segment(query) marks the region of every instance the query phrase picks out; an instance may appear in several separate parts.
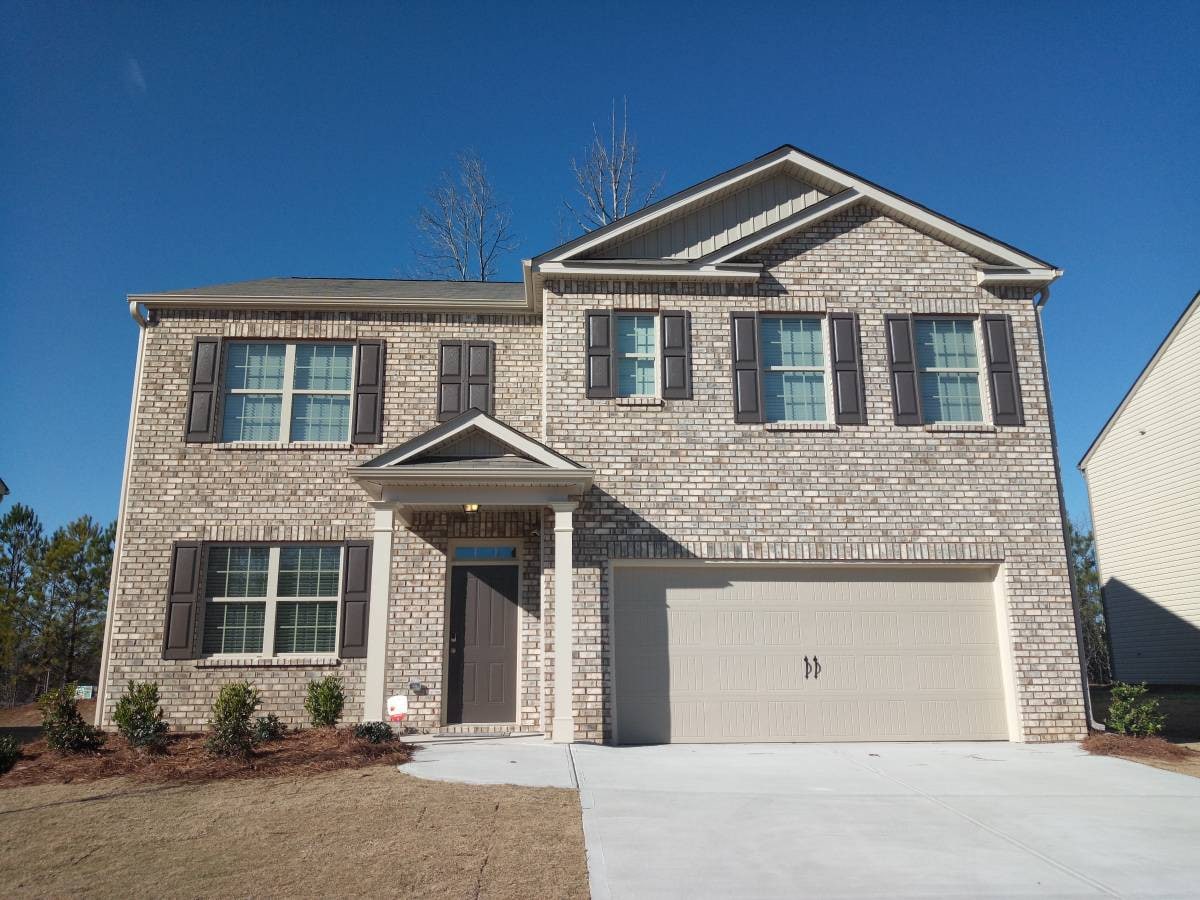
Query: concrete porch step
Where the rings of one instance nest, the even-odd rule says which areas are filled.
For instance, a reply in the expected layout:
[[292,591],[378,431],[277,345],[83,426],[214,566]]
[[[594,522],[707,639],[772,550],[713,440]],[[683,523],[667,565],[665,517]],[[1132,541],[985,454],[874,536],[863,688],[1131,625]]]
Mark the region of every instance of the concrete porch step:
[[510,735],[518,732],[518,725],[514,723],[466,723],[442,726],[433,733],[440,735],[475,736],[492,735]]

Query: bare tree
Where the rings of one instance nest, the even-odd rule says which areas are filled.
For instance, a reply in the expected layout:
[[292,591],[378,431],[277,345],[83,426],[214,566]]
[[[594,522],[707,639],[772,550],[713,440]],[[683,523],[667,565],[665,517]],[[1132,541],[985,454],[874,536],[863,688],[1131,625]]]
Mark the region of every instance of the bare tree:
[[581,202],[574,204],[568,201],[563,202],[580,228],[585,231],[604,226],[649,204],[655,197],[663,181],[662,175],[647,187],[643,188],[639,149],[636,139],[629,131],[627,99],[623,98],[622,120],[616,121],[615,99],[611,108],[609,135],[604,138],[594,124],[592,141],[581,161],[573,158],[571,164]]
[[482,160],[473,150],[456,155],[457,172],[443,172],[437,186],[429,192],[429,202],[419,210],[416,224],[421,237],[421,246],[414,251],[421,263],[421,275],[463,281],[471,280],[488,281],[496,275],[498,259],[502,254],[515,250],[519,244],[511,228],[511,212],[507,203],[499,199]]

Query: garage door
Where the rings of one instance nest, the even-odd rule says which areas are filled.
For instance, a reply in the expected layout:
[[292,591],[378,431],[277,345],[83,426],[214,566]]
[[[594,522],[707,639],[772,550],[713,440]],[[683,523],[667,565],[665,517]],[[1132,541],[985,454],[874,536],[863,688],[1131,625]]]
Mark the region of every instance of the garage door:
[[992,571],[955,568],[909,567],[858,569],[754,566],[731,567],[697,565],[668,567],[616,566],[614,571],[613,637],[616,741],[620,743],[989,739],[1008,739]]

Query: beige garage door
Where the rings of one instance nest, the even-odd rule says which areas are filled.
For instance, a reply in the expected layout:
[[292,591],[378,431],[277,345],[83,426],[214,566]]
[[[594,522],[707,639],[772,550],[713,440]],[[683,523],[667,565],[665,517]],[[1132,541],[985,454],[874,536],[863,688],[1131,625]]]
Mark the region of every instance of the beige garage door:
[[1008,739],[992,571],[956,568],[906,567],[862,569],[752,566],[731,567],[700,565],[662,567],[616,566],[614,572],[613,636],[615,695],[615,738],[618,743],[992,739]]

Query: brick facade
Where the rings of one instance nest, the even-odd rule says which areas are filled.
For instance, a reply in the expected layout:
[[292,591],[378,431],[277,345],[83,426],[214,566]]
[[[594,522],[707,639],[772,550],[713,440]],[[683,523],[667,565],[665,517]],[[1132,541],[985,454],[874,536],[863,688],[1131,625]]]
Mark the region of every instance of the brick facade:
[[[245,676],[265,692],[264,711],[302,724],[303,685],[309,678],[332,671],[347,678],[349,721],[361,711],[366,661],[275,660],[250,666],[209,660],[161,661],[164,589],[172,540],[369,539],[372,519],[364,493],[343,471],[435,425],[433,367],[439,338],[478,338],[497,342],[496,417],[597,472],[575,518],[575,713],[578,739],[601,742],[611,733],[607,563],[613,559],[668,558],[883,561],[977,561],[1002,566],[1022,737],[1028,740],[1076,739],[1084,733],[1084,712],[1038,328],[1030,289],[979,287],[976,259],[861,205],[758,252],[768,274],[748,288],[708,282],[598,282],[576,276],[546,282],[543,315],[163,312],[147,332],[103,710],[104,723],[129,679],[159,681],[167,717],[176,726],[200,727],[219,684]],[[192,339],[210,333],[232,337],[387,338],[385,438],[380,446],[285,449],[183,444],[182,437]],[[410,696],[413,725],[427,730],[442,723],[447,559],[450,542],[463,538],[511,538],[519,542],[522,567],[518,724],[547,731],[553,712],[553,542],[547,514],[484,509],[475,515],[428,511],[394,532],[385,692],[408,693],[409,681],[420,681],[426,690]],[[729,313],[754,310],[856,311],[860,319],[868,425],[789,429],[733,423]],[[1013,320],[1026,425],[956,429],[894,426],[882,322],[887,312],[1009,314]],[[600,308],[691,311],[694,398],[653,404],[584,399],[583,311]]]

